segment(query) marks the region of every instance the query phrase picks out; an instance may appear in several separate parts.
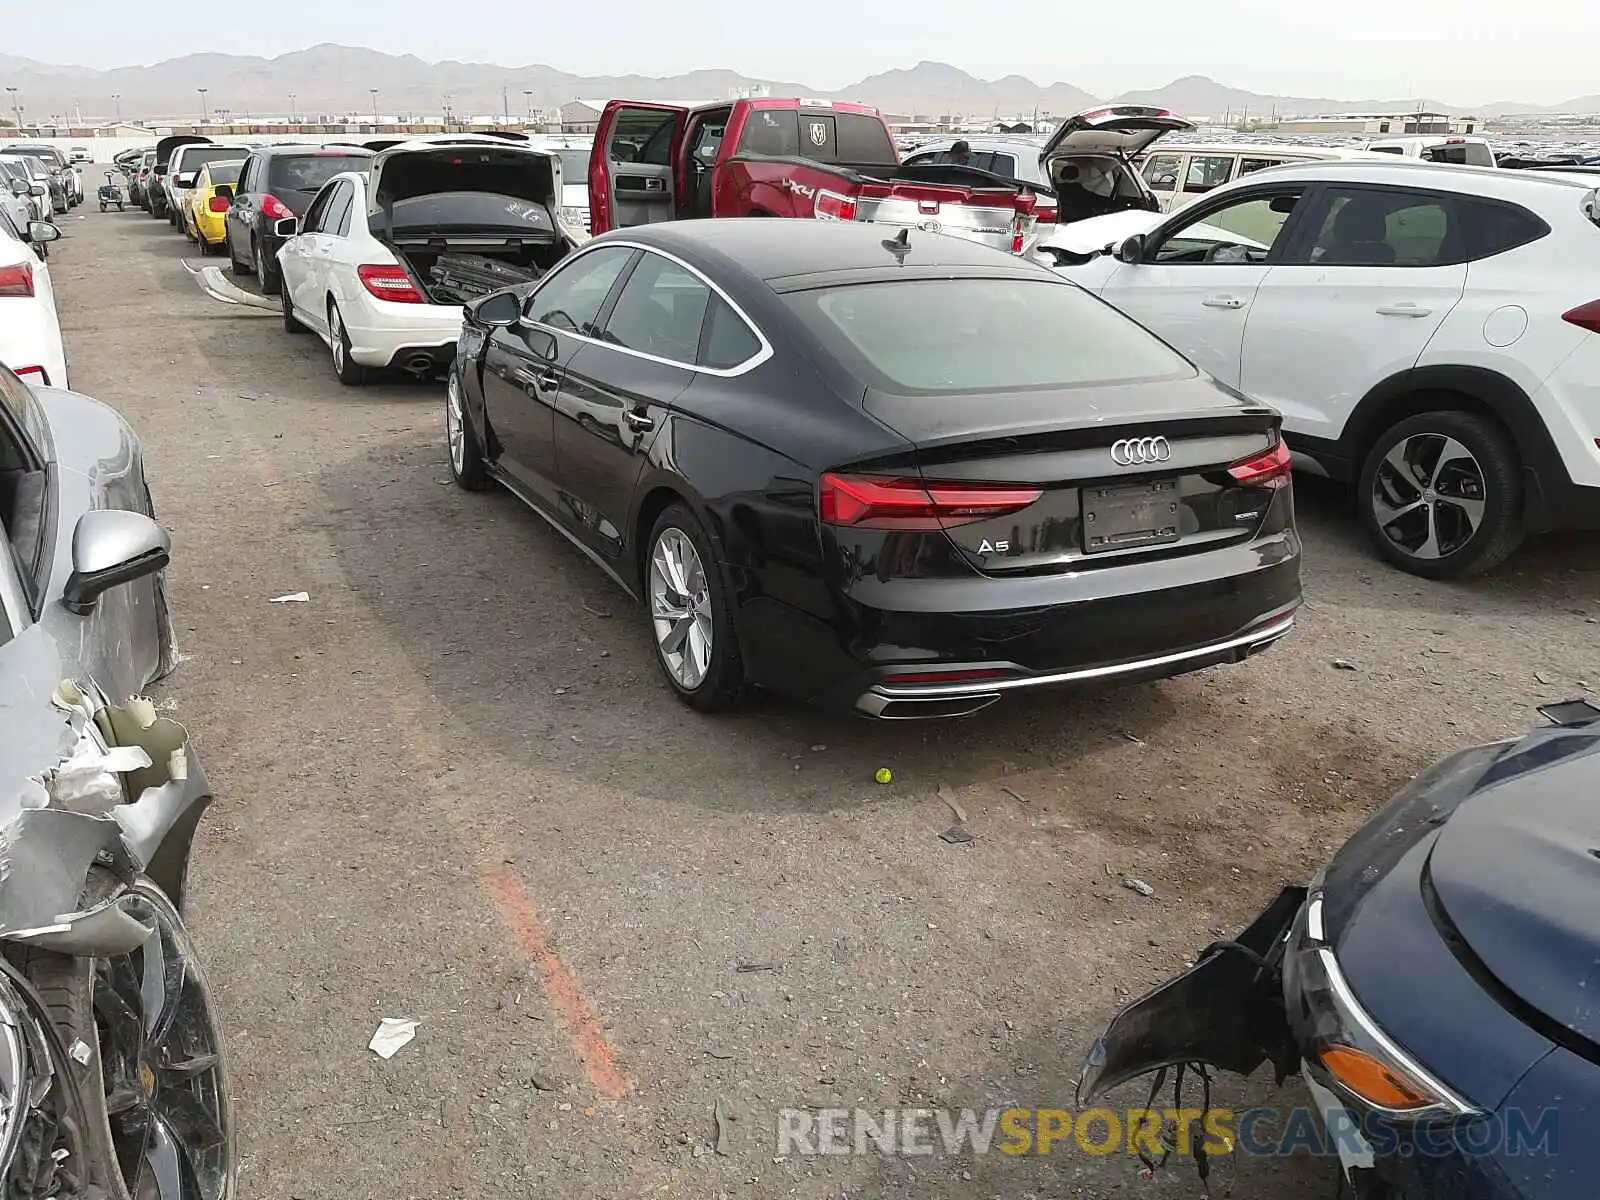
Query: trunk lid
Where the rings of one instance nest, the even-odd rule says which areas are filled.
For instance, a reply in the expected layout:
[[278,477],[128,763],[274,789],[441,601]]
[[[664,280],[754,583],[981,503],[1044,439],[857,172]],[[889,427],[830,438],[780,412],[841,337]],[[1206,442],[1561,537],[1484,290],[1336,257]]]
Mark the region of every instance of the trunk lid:
[[1267,486],[1241,486],[1227,468],[1271,452],[1278,442],[1278,417],[1205,376],[1120,384],[1042,389],[987,395],[896,395],[869,390],[863,402],[867,412],[914,444],[920,477],[937,493],[937,485],[1017,485],[1031,501],[1001,515],[946,525],[945,532],[971,566],[990,575],[1059,573],[1127,557],[1188,551],[1248,539],[1263,521],[1275,492]]
[[208,137],[196,135],[172,135],[160,139],[156,145],[155,151],[156,157],[155,162],[158,169],[164,168],[169,161],[173,150],[182,145],[197,144],[210,144],[212,140]]
[[1592,917],[1600,898],[1600,808],[1593,800],[1600,787],[1600,722],[1568,729],[1550,730],[1517,743],[1493,763],[1439,833],[1426,868],[1440,911],[1487,973],[1541,1018],[1528,1022],[1554,1041],[1577,1035],[1592,1047],[1600,1045],[1600,931]]
[[409,143],[384,150],[375,155],[370,165],[369,210],[374,214],[401,201],[429,194],[449,192],[485,192],[545,205],[554,210],[560,207],[557,185],[558,166],[549,154],[523,146],[466,142],[458,143]]
[[1099,153],[1118,154],[1130,158],[1139,154],[1168,132],[1192,132],[1197,126],[1165,109],[1136,105],[1114,105],[1094,108],[1065,119],[1045,144],[1040,154],[1041,163],[1059,153]]

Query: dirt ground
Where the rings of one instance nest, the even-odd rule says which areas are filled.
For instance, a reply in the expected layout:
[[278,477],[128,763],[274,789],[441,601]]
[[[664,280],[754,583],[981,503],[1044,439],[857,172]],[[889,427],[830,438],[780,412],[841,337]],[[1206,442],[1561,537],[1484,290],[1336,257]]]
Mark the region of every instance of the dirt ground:
[[[1391,571],[1367,552],[1337,490],[1300,483],[1307,602],[1297,632],[1258,659],[1154,685],[1003,703],[959,724],[873,724],[830,718],[770,697],[717,719],[690,713],[656,676],[643,615],[559,537],[505,494],[468,495],[448,483],[441,387],[401,382],[341,388],[315,335],[288,336],[274,315],[224,307],[203,296],[179,261],[195,252],[165,224],[137,212],[67,218],[51,262],[75,388],[121,408],[143,436],[157,509],[174,536],[170,590],[184,661],[168,685],[219,793],[197,851],[191,915],[227,1023],[242,1150],[242,1195],[280,1200],[475,1197],[1046,1197],[1198,1194],[1183,1162],[1144,1185],[1127,1155],[835,1157],[776,1156],[776,1113],[785,1107],[1034,1105],[1067,1109],[1083,1049],[1117,1004],[1171,973],[1213,936],[1236,929],[1285,882],[1301,882],[1402,779],[1446,750],[1536,724],[1533,706],[1600,682],[1600,538],[1542,538],[1487,581],[1437,586]],[[1234,1196],[1274,1198],[1334,1195],[1326,1163],[1239,1161]],[[365,1048],[382,1016],[420,1019],[417,1038],[387,1062]],[[1258,1080],[1221,1089],[1218,1102],[1304,1103],[1301,1089]],[[975,841],[951,846],[952,802],[967,815]],[[1149,899],[1121,885],[1124,872],[1156,889]],[[720,1105],[726,1154],[712,1147]],[[267,603],[304,589],[310,603]]]

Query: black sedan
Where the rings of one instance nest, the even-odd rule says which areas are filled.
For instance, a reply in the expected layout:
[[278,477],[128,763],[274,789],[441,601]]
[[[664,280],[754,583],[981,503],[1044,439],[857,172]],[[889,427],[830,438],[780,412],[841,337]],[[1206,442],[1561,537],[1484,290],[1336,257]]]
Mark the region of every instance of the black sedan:
[[468,308],[447,398],[451,470],[464,488],[505,484],[648,607],[661,668],[680,697],[698,709],[724,707],[748,681],[818,703],[887,719],[973,713],[1019,688],[1161,677],[1245,657],[1288,633],[1301,595],[1289,471],[1277,415],[1218,384],[1153,335],[1082,290],[1027,262],[955,239],[915,232],[886,240],[882,228],[792,221],[728,220],[651,225],[598,237],[536,284],[494,294]]
[[1273,1155],[1310,1150],[1341,1164],[1352,1200],[1593,1200],[1600,1177],[1600,1150],[1592,1136],[1600,1101],[1600,911],[1595,904],[1600,844],[1600,707],[1578,700],[1544,710],[1558,727],[1455,753],[1418,775],[1345,844],[1308,887],[1286,888],[1241,935],[1203,950],[1194,967],[1121,1011],[1089,1054],[1078,1094],[1081,1105],[1096,1104],[1109,1088],[1139,1076],[1195,1063],[1247,1074],[1270,1060],[1280,1077],[1301,1067],[1320,1121],[1241,1119],[1227,1140],[1206,1138],[1210,1149]]

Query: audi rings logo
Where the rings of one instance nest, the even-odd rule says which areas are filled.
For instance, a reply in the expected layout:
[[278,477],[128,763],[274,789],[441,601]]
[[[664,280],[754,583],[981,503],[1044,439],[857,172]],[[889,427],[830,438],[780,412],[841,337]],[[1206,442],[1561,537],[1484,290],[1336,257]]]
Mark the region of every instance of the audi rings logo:
[[1117,440],[1112,444],[1110,453],[1114,464],[1125,467],[1165,462],[1171,459],[1171,447],[1167,439],[1161,436]]

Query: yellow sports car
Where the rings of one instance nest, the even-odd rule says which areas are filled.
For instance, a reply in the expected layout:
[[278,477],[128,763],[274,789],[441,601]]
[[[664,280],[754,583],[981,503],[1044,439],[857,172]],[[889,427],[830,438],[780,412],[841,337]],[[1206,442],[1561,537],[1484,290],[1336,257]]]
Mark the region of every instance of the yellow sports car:
[[199,171],[184,214],[184,227],[186,235],[197,244],[203,256],[223,247],[225,236],[225,216],[231,204],[243,159],[205,162]]

